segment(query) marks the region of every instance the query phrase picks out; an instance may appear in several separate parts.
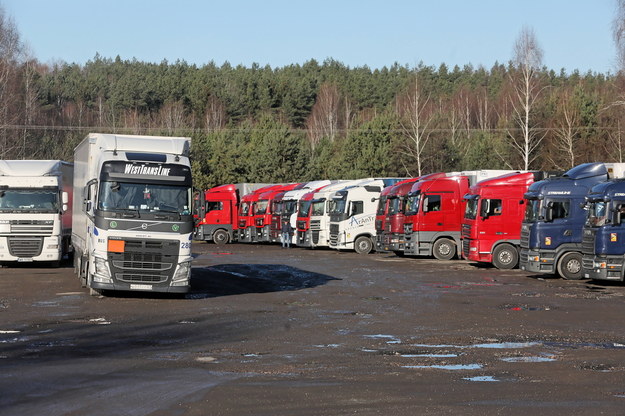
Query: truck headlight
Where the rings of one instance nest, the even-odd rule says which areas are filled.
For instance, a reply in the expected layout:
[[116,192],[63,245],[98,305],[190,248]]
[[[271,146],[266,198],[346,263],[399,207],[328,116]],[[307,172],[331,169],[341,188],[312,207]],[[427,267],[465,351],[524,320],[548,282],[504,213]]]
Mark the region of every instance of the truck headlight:
[[189,281],[191,269],[191,261],[185,262],[180,263],[173,277],[171,282],[171,286],[185,286],[189,284]]
[[101,283],[113,283],[111,277],[109,269],[107,263],[105,259],[99,257],[95,257],[94,260],[95,272],[93,277],[93,281]]
[[594,267],[598,269],[606,269],[607,267],[607,262],[605,261],[597,261],[599,262],[595,262]]

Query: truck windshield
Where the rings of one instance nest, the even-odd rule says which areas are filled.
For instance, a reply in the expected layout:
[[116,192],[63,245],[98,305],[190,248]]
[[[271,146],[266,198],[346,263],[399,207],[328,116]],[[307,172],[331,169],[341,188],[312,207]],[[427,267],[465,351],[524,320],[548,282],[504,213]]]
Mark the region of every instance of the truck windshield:
[[239,216],[249,216],[250,207],[250,203],[248,202],[242,202],[241,204]]
[[293,200],[285,200],[283,203],[283,214],[292,214],[296,212],[297,205],[297,201]]
[[382,196],[379,198],[376,215],[384,215],[385,213],[386,204],[387,198],[386,196]]
[[255,203],[254,215],[262,215],[266,213],[268,205],[268,200],[260,200]]
[[418,194],[409,195],[406,201],[405,214],[409,216],[417,214],[419,209],[420,197],[420,193],[416,193]]
[[599,227],[605,224],[607,216],[607,203],[604,201],[595,201],[590,204],[589,209],[587,215],[587,225],[594,227]]
[[477,216],[479,202],[479,198],[473,197],[475,198],[468,198],[467,201],[465,211],[465,216],[463,216],[467,219],[475,220]]
[[298,217],[305,218],[309,217],[310,212],[310,208],[312,204],[312,201],[308,200],[306,201],[300,201],[299,204],[298,213]]
[[325,209],[325,199],[321,200],[313,201],[312,205],[312,209],[311,216],[320,216],[324,215]]
[[59,204],[58,191],[53,189],[14,189],[0,190],[0,211],[5,212],[59,212]]
[[401,202],[400,198],[396,197],[391,197],[393,198],[389,198],[389,202],[388,213],[390,215],[394,215],[400,212],[400,202]]
[[329,213],[332,214],[340,214],[345,213],[346,205],[346,198],[335,198],[331,200],[330,199],[329,209]]
[[534,222],[538,221],[542,204],[541,205],[541,200],[535,199],[530,199],[526,201],[526,206],[524,220],[526,222]]
[[124,210],[130,210],[142,212],[175,212],[181,215],[190,215],[190,201],[191,189],[188,187],[157,184],[133,183],[109,181],[103,181],[100,186],[98,202],[98,209],[107,211]]

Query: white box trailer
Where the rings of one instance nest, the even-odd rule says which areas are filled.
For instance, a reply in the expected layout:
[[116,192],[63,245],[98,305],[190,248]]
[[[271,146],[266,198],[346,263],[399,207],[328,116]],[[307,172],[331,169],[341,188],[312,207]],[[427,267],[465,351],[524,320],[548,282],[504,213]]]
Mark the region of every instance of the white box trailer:
[[185,293],[190,289],[191,253],[191,240],[193,231],[191,170],[189,160],[190,138],[176,137],[122,135],[91,133],[75,148],[74,207],[72,241],[75,252],[75,269],[83,285],[90,288],[91,295],[105,290],[122,290]]
[[71,250],[72,209],[71,209],[73,164],[57,160],[0,160],[0,262],[32,262],[45,261],[57,266],[65,255],[69,254]]

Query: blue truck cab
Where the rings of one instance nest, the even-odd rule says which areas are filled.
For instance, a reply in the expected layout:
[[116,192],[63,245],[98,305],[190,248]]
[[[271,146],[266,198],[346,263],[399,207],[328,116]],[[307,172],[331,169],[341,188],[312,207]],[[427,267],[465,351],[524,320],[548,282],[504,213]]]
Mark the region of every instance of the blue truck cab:
[[592,186],[606,181],[615,176],[622,177],[625,164],[595,162],[582,164],[570,169],[561,176],[549,178],[532,184],[525,195],[526,210],[521,230],[520,252],[520,268],[527,271],[558,275],[566,279],[576,280],[583,278],[582,257],[582,233],[586,217],[585,198]]
[[624,281],[625,241],[625,179],[614,179],[592,187],[587,197],[588,216],[583,229],[583,240],[582,245],[584,277],[599,280],[609,280]]

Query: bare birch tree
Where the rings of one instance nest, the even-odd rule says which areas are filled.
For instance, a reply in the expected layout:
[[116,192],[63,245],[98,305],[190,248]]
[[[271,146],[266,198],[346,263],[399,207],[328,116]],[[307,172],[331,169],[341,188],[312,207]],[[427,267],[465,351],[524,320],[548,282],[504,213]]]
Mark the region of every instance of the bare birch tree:
[[320,142],[322,138],[327,138],[333,142],[339,132],[341,107],[340,104],[341,99],[337,84],[324,83],[320,87],[317,97],[310,116],[306,124],[307,125],[308,137],[313,149]]
[[616,0],[616,13],[612,25],[612,32],[617,51],[617,65],[619,73],[625,72],[625,0]]
[[514,45],[514,57],[513,62],[515,71],[511,71],[512,92],[510,98],[512,109],[513,120],[520,133],[511,130],[507,132],[512,147],[521,157],[524,170],[528,170],[533,161],[537,158],[537,150],[544,136],[539,134],[532,126],[531,119],[532,111],[542,89],[540,84],[539,71],[542,65],[543,52],[538,43],[532,28],[524,27]]
[[419,73],[417,69],[413,82],[405,94],[398,96],[396,100],[396,110],[400,117],[400,122],[407,139],[404,148],[406,152],[411,158],[415,160],[417,167],[417,175],[421,177],[424,160],[424,154],[432,131],[428,129],[435,116],[435,110],[431,104],[431,95],[425,92],[421,84]]

